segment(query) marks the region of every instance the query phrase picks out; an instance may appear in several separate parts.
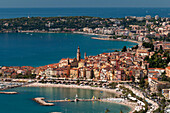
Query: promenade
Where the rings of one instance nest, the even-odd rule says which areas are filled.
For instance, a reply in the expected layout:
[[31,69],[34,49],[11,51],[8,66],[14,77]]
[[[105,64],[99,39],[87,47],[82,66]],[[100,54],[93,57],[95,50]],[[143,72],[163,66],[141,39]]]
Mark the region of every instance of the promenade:
[[149,109],[148,112],[149,113],[151,113],[159,108],[159,105],[157,103],[150,99],[145,97],[142,92],[134,88],[131,87],[133,86],[131,86],[127,84],[125,85],[121,85],[129,89],[135,94],[140,97],[144,99],[149,103],[151,104],[151,108],[153,109]]

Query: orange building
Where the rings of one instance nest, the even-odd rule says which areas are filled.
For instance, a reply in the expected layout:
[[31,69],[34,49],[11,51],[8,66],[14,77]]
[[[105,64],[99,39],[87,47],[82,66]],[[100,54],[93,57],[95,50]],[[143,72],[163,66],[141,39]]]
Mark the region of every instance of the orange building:
[[168,67],[166,67],[166,76],[170,77],[170,66]]

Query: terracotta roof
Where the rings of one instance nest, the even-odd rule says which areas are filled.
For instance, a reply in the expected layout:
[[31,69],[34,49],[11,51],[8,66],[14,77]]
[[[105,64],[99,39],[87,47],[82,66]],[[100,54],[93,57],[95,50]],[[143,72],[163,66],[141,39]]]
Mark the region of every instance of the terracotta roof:
[[170,70],[170,66],[168,67],[165,68],[169,70]]
[[160,73],[157,71],[149,71],[149,73]]

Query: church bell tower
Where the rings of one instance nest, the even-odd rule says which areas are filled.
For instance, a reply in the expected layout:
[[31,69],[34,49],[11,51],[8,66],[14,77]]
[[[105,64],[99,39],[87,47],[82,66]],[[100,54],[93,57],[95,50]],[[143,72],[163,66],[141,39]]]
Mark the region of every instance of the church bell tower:
[[77,54],[77,61],[80,61],[81,59],[80,49],[78,45]]

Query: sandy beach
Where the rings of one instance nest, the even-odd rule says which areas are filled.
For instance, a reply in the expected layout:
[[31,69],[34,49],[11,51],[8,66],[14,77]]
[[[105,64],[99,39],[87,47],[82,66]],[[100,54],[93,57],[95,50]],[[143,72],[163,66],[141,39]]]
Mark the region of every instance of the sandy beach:
[[[120,92],[118,92],[114,89],[108,89],[97,87],[86,86],[72,85],[58,84],[49,84],[35,83],[31,83],[33,84],[29,84],[22,87],[59,87],[72,88],[76,88],[87,89],[96,90],[108,92],[113,93],[118,96],[119,95],[123,94]],[[130,107],[131,109],[130,113],[133,111],[134,111],[135,107],[135,104],[137,103],[127,102],[129,101],[119,102],[111,101],[103,99],[100,101],[104,102],[108,102],[124,105]]]
[[115,102],[107,100],[102,100],[102,102],[108,102],[112,103],[119,104],[127,106],[131,108],[131,111],[128,113],[133,113],[135,110],[136,103],[126,101],[124,102],[117,102],[113,101]]
[[117,96],[123,94],[120,92],[118,92],[114,89],[108,89],[97,87],[86,86],[72,85],[58,84],[47,84],[37,83],[34,83],[26,85],[23,87],[58,87],[73,88],[78,88],[85,89],[98,90],[112,93],[116,94]]

